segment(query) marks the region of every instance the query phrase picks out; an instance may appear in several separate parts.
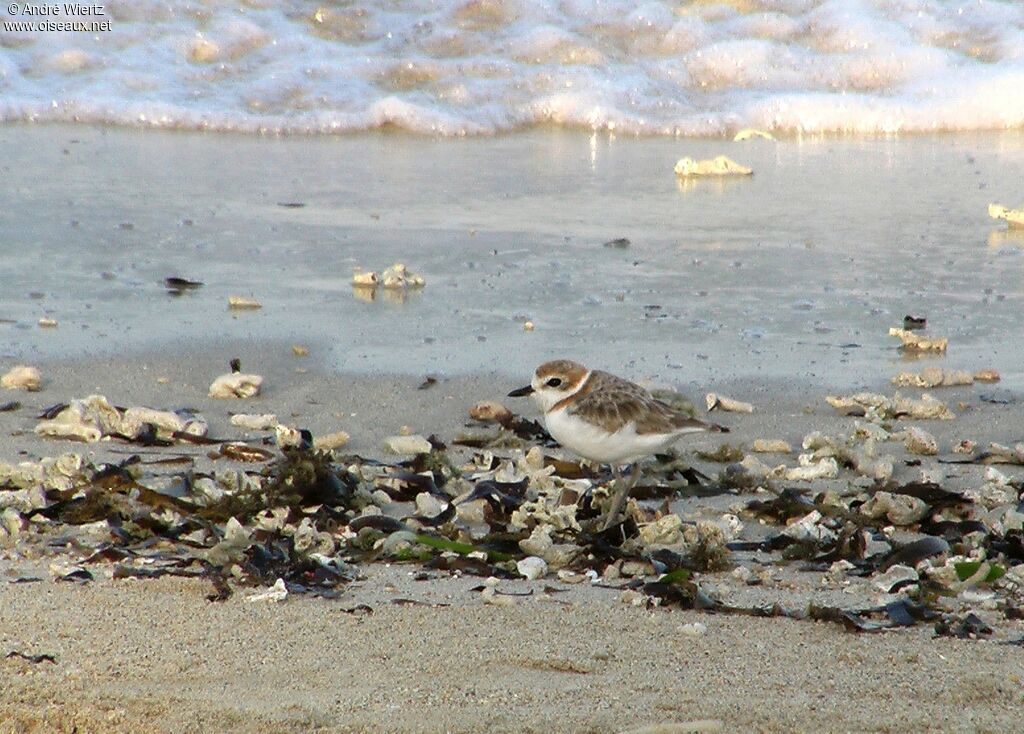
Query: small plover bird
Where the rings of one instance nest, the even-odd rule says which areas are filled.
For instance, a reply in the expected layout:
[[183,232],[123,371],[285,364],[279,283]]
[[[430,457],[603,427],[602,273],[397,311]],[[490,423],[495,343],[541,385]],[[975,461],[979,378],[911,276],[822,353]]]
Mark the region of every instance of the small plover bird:
[[589,369],[571,360],[554,360],[538,366],[530,385],[511,391],[509,397],[531,396],[543,410],[547,431],[562,445],[588,460],[610,464],[619,486],[604,524],[605,529],[615,524],[639,475],[639,468],[635,466],[628,484],[621,478],[621,467],[644,457],[664,450],[685,434],[704,431],[727,432],[727,428],[695,419],[674,410],[654,397],[639,385],[607,372]]

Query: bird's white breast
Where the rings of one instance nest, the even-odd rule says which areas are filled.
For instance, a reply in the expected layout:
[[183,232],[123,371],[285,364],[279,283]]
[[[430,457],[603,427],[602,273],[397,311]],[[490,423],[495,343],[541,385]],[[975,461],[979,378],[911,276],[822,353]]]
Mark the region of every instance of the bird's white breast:
[[621,429],[612,433],[573,414],[563,408],[545,413],[545,422],[548,432],[562,445],[583,457],[593,461],[614,464],[642,457],[665,449],[679,438],[685,431],[668,434],[638,434],[632,421]]

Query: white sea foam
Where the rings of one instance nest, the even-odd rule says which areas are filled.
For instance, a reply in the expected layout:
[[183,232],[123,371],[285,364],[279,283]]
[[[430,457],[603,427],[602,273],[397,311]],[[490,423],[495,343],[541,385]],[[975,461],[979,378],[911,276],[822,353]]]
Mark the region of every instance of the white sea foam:
[[[188,0],[109,0],[97,20],[110,20],[111,30],[92,33],[0,29],[0,120],[100,122],[123,125],[271,133],[340,133],[389,126],[442,135],[492,134],[541,124],[659,135],[718,135],[746,127],[768,128],[780,133],[879,132],[1024,128],[1024,2],[915,0],[743,0],[679,3],[578,0],[419,0],[336,3],[289,0],[244,0],[238,3]],[[4,20],[31,22],[41,18],[7,15]]]

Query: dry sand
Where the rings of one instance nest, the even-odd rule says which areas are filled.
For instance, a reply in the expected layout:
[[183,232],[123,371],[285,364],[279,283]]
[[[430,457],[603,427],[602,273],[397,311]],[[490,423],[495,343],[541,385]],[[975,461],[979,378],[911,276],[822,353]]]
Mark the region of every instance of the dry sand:
[[[149,581],[103,579],[81,586],[53,581],[46,565],[54,558],[24,559],[7,555],[0,584],[0,653],[52,654],[55,663],[0,659],[4,687],[0,731],[408,731],[415,732],[624,731],[641,725],[711,719],[727,731],[1012,731],[1019,728],[1024,672],[1019,648],[994,642],[933,639],[930,627],[859,636],[832,624],[721,616],[627,606],[615,590],[547,581],[502,581],[501,590],[533,593],[504,608],[484,604],[476,578],[411,579],[415,566],[369,565],[337,601],[292,596],[283,603],[247,602],[245,588],[223,603],[208,602],[209,583],[169,578]],[[45,441],[30,434],[38,407],[99,391],[116,403],[197,408],[211,421],[211,435],[242,435],[228,424],[228,411],[275,412],[319,433],[343,428],[353,434],[352,451],[379,456],[381,438],[404,425],[449,439],[463,427],[467,408],[479,399],[499,398],[525,376],[491,375],[446,379],[419,391],[420,377],[346,376],[318,368],[315,358],[296,359],[284,343],[196,349],[186,357],[166,352],[111,360],[43,363],[44,389],[38,393],[5,393],[26,405],[19,412],[0,414],[0,457],[11,461],[73,450],[95,452],[97,460],[153,451],[126,446]],[[729,440],[748,443],[756,437],[784,438],[796,446],[806,431],[848,429],[854,419],[837,417],[818,389],[737,383],[712,387],[756,404],[756,413],[718,416],[735,430]],[[977,400],[985,385],[939,392],[962,414],[956,421],[927,423],[944,445],[963,437],[1012,443],[1023,421],[1020,404],[994,405]],[[786,571],[756,598],[855,604],[871,598],[864,589],[825,588],[818,575]],[[209,381],[233,355],[267,378],[264,396],[244,401],[216,401],[205,396]],[[724,575],[708,578],[712,588],[735,602],[751,602],[751,592]],[[1000,642],[1021,638],[1024,624],[1003,620],[995,639]],[[716,447],[717,439],[702,436],[685,447]],[[704,634],[690,635],[683,627],[697,621],[707,626]],[[967,482],[977,467],[951,469]],[[44,579],[33,583],[11,583],[24,574]],[[898,476],[908,480],[918,470],[900,466]],[[531,416],[532,406],[504,401]],[[718,466],[697,461],[695,465],[713,474]],[[396,604],[394,599],[413,599],[426,605]],[[545,595],[545,584],[567,591]],[[203,456],[198,447],[179,451]]]

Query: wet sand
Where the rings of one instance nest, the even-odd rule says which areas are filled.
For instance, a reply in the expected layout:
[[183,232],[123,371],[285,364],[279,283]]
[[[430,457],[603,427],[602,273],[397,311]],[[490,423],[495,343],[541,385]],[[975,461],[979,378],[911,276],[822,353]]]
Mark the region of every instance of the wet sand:
[[[346,430],[351,452],[382,457],[381,439],[404,426],[448,440],[464,429],[467,408],[479,400],[498,399],[530,417],[533,407],[502,397],[544,359],[567,355],[645,382],[675,386],[699,405],[708,390],[755,403],[754,414],[720,414],[734,444],[779,437],[796,447],[809,431],[848,432],[854,424],[824,404],[825,394],[863,388],[892,395],[891,375],[928,366],[1001,370],[1001,384],[934,390],[958,418],[922,423],[946,449],[963,438],[1012,444],[1023,438],[1020,241],[984,217],[988,200],[1016,202],[1024,163],[1020,134],[865,140],[812,140],[734,148],[720,141],[618,141],[544,132],[493,140],[437,141],[387,135],[315,140],[272,140],[53,127],[0,129],[10,187],[0,194],[12,220],[0,273],[10,286],[0,297],[0,368],[27,361],[43,369],[41,393],[0,392],[24,407],[0,415],[0,461],[23,461],[74,450],[104,462],[154,450],[109,443],[86,445],[36,438],[34,416],[46,406],[99,392],[120,405],[199,409],[216,437],[243,437],[229,422],[229,412],[268,412],[318,433]],[[54,654],[56,663],[4,659],[0,731],[622,731],[646,724],[713,719],[726,731],[1010,731],[1018,724],[1024,674],[1016,648],[999,645],[1024,635],[1021,621],[1001,620],[994,641],[933,640],[930,626],[872,635],[847,634],[838,625],[639,609],[621,603],[617,591],[581,585],[543,598],[544,581],[502,582],[502,588],[535,592],[509,608],[484,605],[472,578],[411,581],[408,566],[370,565],[338,601],[291,597],[282,604],[246,602],[244,589],[224,603],[208,603],[209,584],[183,580],[99,580],[82,587],[54,582],[47,565],[53,558],[6,557],[0,564],[0,653]],[[870,589],[826,586],[819,575],[785,571],[770,588],[754,590],[720,577],[716,590],[736,602],[871,602]],[[427,288],[404,299],[358,300],[348,286],[352,266],[381,268],[398,259],[427,275]],[[715,155],[724,150],[756,168],[752,181],[677,187],[670,166],[681,155]],[[906,362],[887,333],[906,313],[922,313],[952,344],[948,356]],[[263,396],[247,401],[213,401],[206,389],[233,356],[266,379]],[[159,283],[170,274],[206,281],[196,294],[170,298]],[[983,467],[944,469],[952,487],[978,484]],[[260,299],[265,308],[241,314],[225,310],[231,293]],[[678,503],[685,512],[723,511],[733,500]],[[166,450],[212,464],[200,446]],[[680,443],[685,451],[719,445],[707,436]],[[921,471],[899,462],[896,479],[909,482]],[[438,186],[430,174],[442,166],[454,183]],[[601,245],[617,236],[632,239],[625,251]],[[681,630],[692,621],[708,625],[698,637]],[[401,597],[450,606],[395,605]],[[295,342],[310,346],[308,358],[292,356]],[[360,603],[374,608],[370,616],[346,613]],[[56,330],[37,327],[42,315],[58,320]],[[431,389],[417,389],[428,374],[439,378]],[[694,460],[709,475],[721,466]],[[28,573],[44,581],[10,583]]]

